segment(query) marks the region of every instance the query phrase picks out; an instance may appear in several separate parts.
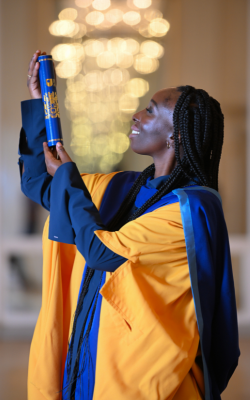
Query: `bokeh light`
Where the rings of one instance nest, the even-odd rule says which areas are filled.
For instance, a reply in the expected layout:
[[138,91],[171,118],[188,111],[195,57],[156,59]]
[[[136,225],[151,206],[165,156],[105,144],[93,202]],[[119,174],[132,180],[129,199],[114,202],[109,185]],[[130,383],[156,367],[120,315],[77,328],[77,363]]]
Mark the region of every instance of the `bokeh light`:
[[[50,25],[49,30],[52,35],[62,37],[62,42],[53,47],[51,53],[56,63],[56,71],[59,78],[66,79],[65,103],[66,113],[71,122],[71,141],[70,146],[79,168],[86,172],[96,172],[96,169],[106,173],[111,172],[122,159],[129,146],[129,135],[132,115],[138,110],[141,98],[149,92],[149,85],[146,75],[152,73],[159,68],[159,60],[164,54],[164,47],[153,38],[165,36],[169,28],[169,23],[164,19],[161,11],[151,6],[157,4],[149,0],[128,0],[123,2],[110,0],[75,0],[76,7],[70,7],[62,9],[58,16],[58,20]],[[116,36],[119,31],[121,37]]]
[[125,87],[126,93],[133,97],[143,97],[149,90],[149,84],[145,79],[139,78],[136,78],[132,79],[128,82],[127,83]]
[[164,17],[163,16],[162,12],[160,10],[156,9],[154,9],[150,8],[150,9],[145,11],[144,16],[145,19],[150,22],[155,19],[160,18]]
[[115,54],[113,52],[109,51],[104,51],[106,52],[100,53],[97,57],[97,65],[101,68],[106,68],[104,69],[110,68],[115,64],[116,60]]
[[135,39],[128,38],[123,41],[120,46],[120,50],[123,51],[130,53],[133,55],[137,54],[138,53],[140,49],[140,45],[139,45],[138,41],[134,40]]
[[116,55],[116,64],[121,68],[129,68],[133,65],[134,59],[132,54],[127,52],[121,52]]
[[136,25],[140,23],[141,19],[140,13],[139,13],[135,11],[129,11],[123,15],[123,21],[127,24],[132,26]]
[[91,11],[86,17],[86,21],[89,25],[93,25],[95,26],[102,23],[104,20],[104,14],[102,12],[98,11]]
[[93,39],[88,39],[84,44],[85,54],[91,57],[97,57],[100,53],[104,52],[105,48],[103,43],[101,41]]
[[58,77],[66,79],[70,77],[76,76],[81,70],[82,67],[80,62],[77,61],[67,60],[59,63],[56,67],[56,73]]
[[69,59],[81,61],[83,61],[85,56],[84,50],[83,46],[79,43],[73,43],[71,44],[61,44],[57,45],[51,50],[51,54],[54,60],[59,61],[63,61]]
[[150,7],[152,3],[152,0],[133,0],[134,5],[139,8],[144,9]]
[[121,154],[126,152],[128,150],[130,143],[128,138],[126,134],[119,132],[112,134],[112,136],[109,145],[110,149],[115,153]]
[[113,10],[109,10],[105,15],[105,19],[112,24],[116,24],[123,20],[123,11],[118,9],[111,9]]
[[154,72],[158,69],[159,65],[159,61],[156,59],[151,58],[144,55],[145,54],[140,54],[135,57],[134,66],[135,70],[141,74],[148,74]]
[[58,36],[68,36],[72,34],[75,30],[77,25],[74,21],[70,20],[56,20],[58,21],[54,21],[49,27],[49,33],[50,31],[51,35]]
[[122,47],[125,42],[124,39],[123,39],[119,37],[115,37],[111,39],[107,42],[107,48],[108,50],[114,52],[112,53],[117,53],[121,51]]
[[105,173],[109,173],[113,166],[117,164],[121,161],[123,157],[122,154],[112,153],[111,153],[102,157],[99,164],[99,168]]
[[97,10],[101,11],[105,10],[109,8],[111,4],[110,0],[94,0],[92,3],[92,7],[96,9]]
[[92,3],[93,0],[75,0],[75,4],[79,7],[81,8],[85,8],[89,7]]
[[77,23],[78,28],[78,32],[76,34],[75,32],[73,38],[75,39],[79,39],[86,35],[87,31],[86,27],[85,25],[81,23]]
[[165,35],[166,35],[170,28],[170,25],[168,21],[162,18],[157,18],[155,19],[154,19],[150,22],[149,31],[153,36],[157,37],[161,37]]
[[58,16],[59,20],[74,20],[76,19],[78,14],[76,9],[72,8],[68,8],[64,9],[60,12]]
[[84,90],[86,86],[85,82],[85,78],[82,74],[78,74],[75,78],[69,79],[67,79],[67,90],[71,92],[80,92]]
[[125,94],[121,96],[119,102],[119,109],[123,112],[127,114],[131,114],[135,112],[137,109],[139,105],[139,101],[138,98],[135,97],[128,94]]
[[90,92],[97,92],[101,91],[104,87],[103,77],[103,73],[102,72],[98,70],[94,70],[94,71],[88,73],[85,77],[86,90]]
[[161,58],[164,54],[164,50],[163,46],[156,42],[151,40],[147,40],[149,41],[144,41],[141,45],[140,49],[141,53],[142,53],[151,58]]
[[149,24],[144,24],[143,26],[139,27],[139,32],[141,35],[142,36],[146,38],[152,38],[153,35],[150,33],[149,28]]

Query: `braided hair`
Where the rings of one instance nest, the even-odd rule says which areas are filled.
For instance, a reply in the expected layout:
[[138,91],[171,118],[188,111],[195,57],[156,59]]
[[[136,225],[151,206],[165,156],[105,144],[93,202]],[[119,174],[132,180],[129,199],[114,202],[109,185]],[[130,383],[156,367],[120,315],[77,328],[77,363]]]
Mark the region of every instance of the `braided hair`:
[[[220,104],[205,91],[201,89],[197,89],[191,86],[180,86],[176,88],[181,94],[176,103],[173,115],[175,154],[177,164],[167,180],[152,197],[148,200],[129,217],[124,219],[132,207],[141,188],[146,182],[148,178],[154,176],[155,168],[154,163],[146,168],[139,176],[126,196],[113,220],[107,225],[107,230],[112,231],[120,229],[122,220],[124,224],[137,218],[165,195],[178,188],[187,185],[190,180],[194,180],[200,185],[210,187],[218,191],[218,172],[221,155],[224,133],[224,117],[220,108]],[[79,299],[76,311],[72,332],[71,342],[69,346],[69,354],[72,353],[77,318],[82,308],[85,295],[87,293],[90,281],[94,272],[88,266]],[[74,366],[73,380],[73,386],[71,392],[71,398],[74,398],[74,393],[76,381],[79,376],[79,362],[82,340],[81,340],[78,347],[77,359]],[[92,325],[95,307],[94,308],[86,334],[88,336]],[[182,159],[179,150],[179,134],[184,152]]]
[[[176,88],[181,94],[175,106],[173,115],[175,154],[177,165],[166,182],[162,184],[158,191],[128,218],[125,223],[133,220],[137,218],[165,195],[175,189],[186,185],[191,180],[195,179],[198,184],[218,190],[218,172],[221,155],[224,133],[224,117],[221,110],[219,102],[210,96],[206,91],[189,86],[180,86]],[[154,176],[155,168],[153,163],[142,172],[128,193],[120,208],[108,227],[109,231],[120,229],[119,223],[132,207],[141,188],[146,182],[148,178]],[[180,159],[179,144],[179,133],[184,152],[184,156]]]

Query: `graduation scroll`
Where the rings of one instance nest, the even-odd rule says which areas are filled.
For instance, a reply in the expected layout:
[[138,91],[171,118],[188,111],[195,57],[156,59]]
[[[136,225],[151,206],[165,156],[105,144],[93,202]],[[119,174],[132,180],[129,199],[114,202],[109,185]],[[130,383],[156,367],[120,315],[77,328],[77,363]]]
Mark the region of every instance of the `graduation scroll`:
[[56,86],[56,82],[54,68],[52,59],[52,55],[43,55],[38,57],[38,61],[40,64],[39,71],[39,75],[41,91],[44,104],[45,119],[45,123],[47,135],[48,146],[50,147],[55,146],[57,142],[61,142],[63,144],[60,116]]

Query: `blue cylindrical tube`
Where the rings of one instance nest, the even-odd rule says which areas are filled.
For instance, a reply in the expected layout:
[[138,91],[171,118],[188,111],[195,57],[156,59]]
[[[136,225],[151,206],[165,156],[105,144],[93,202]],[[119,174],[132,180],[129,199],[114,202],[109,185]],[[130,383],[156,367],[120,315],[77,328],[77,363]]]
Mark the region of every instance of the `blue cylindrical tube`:
[[38,57],[38,62],[40,63],[39,70],[39,76],[42,96],[44,104],[45,119],[45,123],[47,135],[48,146],[50,147],[55,146],[57,142],[61,142],[63,144],[61,125],[59,108],[58,104],[58,100],[56,88],[56,82],[53,63],[51,55],[43,55]]

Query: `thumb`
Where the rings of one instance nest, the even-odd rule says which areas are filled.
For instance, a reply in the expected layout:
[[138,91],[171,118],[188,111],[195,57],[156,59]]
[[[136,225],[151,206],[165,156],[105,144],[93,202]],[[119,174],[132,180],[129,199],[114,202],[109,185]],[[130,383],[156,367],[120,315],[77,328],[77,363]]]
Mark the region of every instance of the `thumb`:
[[57,152],[59,156],[62,163],[72,162],[71,158],[69,156],[60,142],[59,141],[56,145]]

